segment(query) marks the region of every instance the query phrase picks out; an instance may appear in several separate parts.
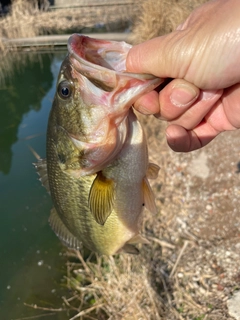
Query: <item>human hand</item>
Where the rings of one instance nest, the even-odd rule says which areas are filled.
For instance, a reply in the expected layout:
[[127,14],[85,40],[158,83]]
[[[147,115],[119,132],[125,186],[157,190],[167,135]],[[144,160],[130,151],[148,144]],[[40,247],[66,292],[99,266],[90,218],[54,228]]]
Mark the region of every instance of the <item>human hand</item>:
[[170,124],[166,131],[167,141],[173,150],[186,152],[200,148],[208,143],[221,132],[240,128],[240,70],[237,65],[240,60],[240,5],[239,0],[216,0],[207,3],[192,12],[186,21],[170,34],[147,41],[132,48],[127,57],[127,70],[131,72],[149,73],[162,78],[174,78],[160,93],[153,91],[139,99],[134,105],[136,109],[145,114],[155,114],[161,119],[167,120]]

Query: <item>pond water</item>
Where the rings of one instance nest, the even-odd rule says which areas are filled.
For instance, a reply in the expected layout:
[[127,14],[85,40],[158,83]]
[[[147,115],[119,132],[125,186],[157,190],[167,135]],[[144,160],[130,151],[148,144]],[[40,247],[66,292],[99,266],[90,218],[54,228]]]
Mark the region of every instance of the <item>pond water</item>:
[[48,224],[48,218],[51,207],[51,200],[45,189],[41,185],[32,163],[36,160],[29,147],[33,148],[41,157],[45,157],[45,146],[47,121],[55,89],[56,80],[60,65],[66,53],[59,53],[43,54],[25,64],[0,86],[0,212],[1,216],[0,231],[0,319],[7,320],[42,318],[49,319],[68,319],[67,313],[59,312],[48,312],[44,310],[36,310],[25,305],[24,303],[37,305],[52,308],[61,308],[63,295],[69,294],[66,289],[64,276],[66,272],[64,249]]

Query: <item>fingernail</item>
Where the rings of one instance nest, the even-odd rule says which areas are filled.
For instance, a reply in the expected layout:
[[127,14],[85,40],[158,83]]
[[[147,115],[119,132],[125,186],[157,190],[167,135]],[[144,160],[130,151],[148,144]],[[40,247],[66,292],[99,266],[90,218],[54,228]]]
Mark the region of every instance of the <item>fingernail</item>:
[[170,96],[170,100],[172,103],[173,104],[178,107],[186,107],[192,103],[197,99],[198,95],[198,91],[193,88],[189,86],[183,85],[180,85],[173,87],[172,92]]
[[206,91],[202,91],[200,96],[202,100],[210,100],[215,97],[218,92],[222,92],[219,90],[204,90]]

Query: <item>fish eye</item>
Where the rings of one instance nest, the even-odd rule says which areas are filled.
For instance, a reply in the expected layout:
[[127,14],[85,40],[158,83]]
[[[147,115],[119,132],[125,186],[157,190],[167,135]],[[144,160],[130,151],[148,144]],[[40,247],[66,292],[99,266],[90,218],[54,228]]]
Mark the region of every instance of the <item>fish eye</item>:
[[58,95],[63,99],[68,99],[72,94],[72,86],[70,82],[65,80],[59,83],[57,91],[58,91]]

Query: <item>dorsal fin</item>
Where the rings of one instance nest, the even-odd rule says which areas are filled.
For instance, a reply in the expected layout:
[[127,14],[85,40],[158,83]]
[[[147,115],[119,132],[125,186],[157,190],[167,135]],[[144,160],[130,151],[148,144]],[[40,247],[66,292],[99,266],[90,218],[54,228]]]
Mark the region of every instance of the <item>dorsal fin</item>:
[[37,172],[40,177],[39,179],[44,187],[45,187],[48,192],[50,193],[49,183],[48,179],[47,166],[47,160],[45,159],[38,159],[38,162],[33,164],[35,167]]
[[89,199],[88,200],[90,209],[93,216],[97,223],[104,225],[108,217],[111,213],[113,208],[114,192],[114,181],[105,177],[102,173],[103,172],[98,172],[98,173],[94,181],[93,181],[89,195]]
[[51,211],[49,221],[49,223],[55,233],[63,243],[65,245],[68,247],[73,248],[78,250],[83,247],[82,246],[81,242],[72,234],[64,224],[60,218],[55,208],[54,207]]

